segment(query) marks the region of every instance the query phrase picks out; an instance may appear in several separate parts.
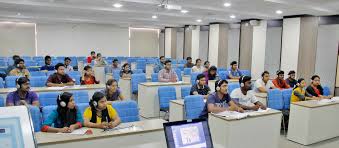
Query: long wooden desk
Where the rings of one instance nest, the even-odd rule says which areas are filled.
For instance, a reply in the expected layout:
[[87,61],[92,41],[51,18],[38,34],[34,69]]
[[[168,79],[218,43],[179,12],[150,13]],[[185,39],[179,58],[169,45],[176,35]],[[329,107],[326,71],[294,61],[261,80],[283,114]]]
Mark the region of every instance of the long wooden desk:
[[39,148],[58,148],[63,147],[67,148],[71,147],[78,148],[108,147],[139,147],[141,146],[146,148],[152,147],[157,148],[162,147],[166,147],[166,143],[165,136],[163,129],[163,124],[165,121],[161,119],[155,119],[151,120],[145,120],[136,122],[126,123],[121,124],[124,126],[134,125],[137,128],[131,128],[119,130],[109,131],[103,132],[103,129],[96,129],[92,128],[93,134],[91,135],[75,135],[65,134],[47,133],[39,132],[35,134]]
[[190,84],[189,83],[181,82],[172,82],[168,83],[160,82],[145,82],[147,83],[142,83],[138,84],[138,103],[140,110],[140,114],[141,116],[146,118],[159,117],[160,115],[158,91],[158,88],[162,86],[171,86],[175,87],[176,91],[176,99],[181,98],[181,87],[186,86],[190,86]]
[[246,118],[242,119],[238,119],[227,117],[223,117],[212,114],[209,114],[209,125],[214,145],[218,145],[226,148],[245,148],[249,147],[254,148],[278,148],[279,144],[280,132],[280,127],[281,119],[282,115],[280,111],[274,110],[272,109],[268,111],[260,113],[258,112]]
[[289,126],[287,138],[292,141],[305,145],[309,145],[312,144],[339,136],[339,132],[338,128],[339,122],[339,115],[338,117],[339,109],[339,102],[323,103],[319,103],[319,101],[310,100],[310,101],[295,102],[291,103],[290,109]]

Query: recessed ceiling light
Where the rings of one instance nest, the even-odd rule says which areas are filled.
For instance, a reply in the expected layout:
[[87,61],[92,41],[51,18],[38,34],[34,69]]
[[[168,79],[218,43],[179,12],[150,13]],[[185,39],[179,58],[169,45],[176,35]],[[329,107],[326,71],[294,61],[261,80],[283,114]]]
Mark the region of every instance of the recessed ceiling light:
[[155,14],[154,16],[153,14],[152,19],[157,19],[158,18]]
[[277,14],[281,14],[284,13],[280,10],[277,10],[276,12]]
[[233,19],[237,17],[234,15],[230,15],[230,19],[231,18]]
[[230,7],[231,5],[231,3],[226,3],[228,2],[224,3],[225,8],[226,7]]
[[181,10],[181,13],[188,13],[188,10]]
[[200,19],[195,20],[198,22],[202,22],[202,20]]
[[116,8],[119,8],[123,6],[123,5],[119,3],[116,3],[112,5]]

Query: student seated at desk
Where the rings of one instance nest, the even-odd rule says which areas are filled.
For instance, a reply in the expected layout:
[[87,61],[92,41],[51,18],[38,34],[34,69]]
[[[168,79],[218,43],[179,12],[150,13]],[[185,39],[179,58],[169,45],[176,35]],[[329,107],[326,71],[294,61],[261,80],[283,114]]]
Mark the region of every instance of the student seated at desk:
[[240,88],[237,88],[233,90],[231,94],[231,98],[234,99],[238,100],[238,106],[246,110],[257,110],[260,108],[264,110],[266,110],[266,106],[264,105],[259,101],[257,99],[255,96],[254,91],[251,90],[251,77],[249,76],[241,76],[239,80],[240,86]]
[[65,70],[66,73],[71,71],[75,71],[73,69],[73,66],[69,65],[71,64],[71,59],[68,57],[67,56],[64,60]]
[[[41,130],[42,132],[63,133],[70,133],[74,131],[74,130],[82,127],[83,122],[83,118],[79,109],[76,107],[74,99],[73,94],[68,92],[64,92],[59,95],[58,94],[57,103],[57,108],[50,113],[48,117],[44,122]],[[53,123],[55,125],[52,127]]]
[[55,70],[54,66],[50,64],[52,63],[51,58],[50,56],[45,56],[45,65],[40,68],[41,71],[51,71]]
[[12,60],[14,61],[13,64],[13,65],[8,66],[6,70],[6,75],[10,75],[9,74],[12,70],[16,68],[16,66],[15,61],[22,58],[19,57],[21,56],[15,55],[13,55]]
[[206,85],[206,81],[205,76],[204,74],[199,74],[196,79],[196,84],[192,85],[190,92],[190,95],[203,95],[205,100],[206,98],[207,100],[207,98],[211,91],[208,85]]
[[108,105],[109,104],[111,104],[115,101],[121,100],[121,101],[125,99],[121,92],[121,91],[118,86],[118,82],[114,79],[109,79],[106,83],[106,89],[105,89],[101,92],[104,93],[107,100]]
[[192,72],[198,72],[202,73],[204,71],[204,67],[201,65],[202,63],[201,59],[196,59],[196,63],[195,66],[192,67]]
[[203,74],[205,75],[206,83],[207,84],[208,84],[208,80],[215,80],[217,76],[217,67],[216,66],[212,66],[207,70],[209,71],[205,71]]
[[237,62],[236,61],[232,61],[230,65],[231,66],[228,70],[228,78],[231,79],[239,79],[242,74],[238,68]]
[[164,70],[163,68],[160,72],[159,70],[158,77],[159,82],[176,82],[178,81],[178,77],[175,71],[173,70],[172,70],[171,66],[171,62],[170,60],[166,60],[165,63],[165,65]]
[[98,84],[101,82],[99,81],[97,81],[94,74],[94,71],[93,71],[91,66],[88,65],[84,67],[84,70],[82,74],[81,81],[81,85],[85,85]]
[[19,59],[15,61],[15,64],[16,68],[10,71],[9,75],[12,76],[16,76],[25,77],[29,78],[30,76],[30,72],[29,72],[27,68],[26,70],[25,64],[23,59]]
[[160,70],[164,69],[164,65],[165,61],[166,60],[164,56],[160,56],[160,62],[157,64],[156,65],[154,68],[154,73],[159,73]]
[[23,105],[27,106],[31,105],[39,107],[39,103],[38,96],[35,92],[31,91],[30,90],[30,81],[28,78],[24,77],[21,77],[16,80],[17,90],[8,94],[6,100],[6,106],[14,106]]
[[121,123],[121,121],[117,112],[112,106],[113,105],[108,104],[105,95],[101,92],[95,92],[92,98],[89,103],[91,107],[86,108],[85,112],[84,113],[84,124],[86,127],[93,128],[100,128],[102,129],[113,128],[117,126]]
[[320,77],[317,75],[313,75],[311,78],[312,82],[311,80],[311,85],[309,85],[306,89],[306,94],[309,96],[319,97],[316,99],[320,100],[318,99],[328,99],[332,98],[331,94],[330,96],[324,96],[323,92],[323,88],[320,83]]
[[113,59],[112,64],[112,68],[111,72],[113,72],[115,70],[120,70],[119,63],[118,59]]
[[107,65],[107,63],[102,56],[101,53],[97,53],[97,56],[94,62],[94,65],[99,66],[103,66]]
[[297,83],[297,80],[295,78],[295,71],[291,70],[290,72],[289,70],[288,76],[289,77],[285,80],[288,85],[292,88],[294,88]]
[[267,93],[269,89],[275,89],[275,87],[271,80],[270,81],[270,76],[268,71],[264,71],[261,76],[263,77],[257,80],[256,81],[254,85],[254,88],[255,92],[260,93]]
[[87,57],[87,63],[90,64],[91,64],[92,60],[95,60],[96,59],[96,55],[95,51],[91,51],[90,56]]
[[195,65],[192,63],[192,58],[191,57],[187,57],[186,60],[187,62],[184,66],[184,68],[191,68]]
[[204,64],[204,68],[203,72],[205,72],[209,70],[210,66],[210,62],[209,61],[205,61]]
[[306,87],[306,80],[305,82],[304,78],[299,78],[301,79],[298,79],[297,83],[293,89],[291,96],[291,102],[296,102],[308,100],[314,99],[316,100],[320,98],[314,96],[312,97],[308,97],[306,94],[306,92],[304,88]]
[[231,99],[231,98],[228,93],[228,84],[227,80],[217,80],[215,84],[215,90],[217,91],[209,95],[203,111],[202,112],[200,116],[200,118],[206,118],[208,117],[208,113],[217,113],[222,112],[227,110],[232,111],[244,112],[244,110],[240,107],[235,104]]
[[131,76],[133,73],[130,69],[130,65],[127,63],[125,63],[122,67],[122,68],[120,72],[120,77],[123,78],[131,78]]
[[47,80],[47,86],[50,87],[58,87],[69,86],[73,86],[75,84],[71,77],[67,74],[65,72],[65,68],[64,64],[60,63],[59,63],[55,65],[55,70],[57,70],[57,72],[53,74],[51,74]]
[[280,70],[279,70],[275,73],[277,74],[277,78],[272,81],[275,87],[279,89],[286,89],[290,88],[290,87],[286,82],[284,79],[284,71]]

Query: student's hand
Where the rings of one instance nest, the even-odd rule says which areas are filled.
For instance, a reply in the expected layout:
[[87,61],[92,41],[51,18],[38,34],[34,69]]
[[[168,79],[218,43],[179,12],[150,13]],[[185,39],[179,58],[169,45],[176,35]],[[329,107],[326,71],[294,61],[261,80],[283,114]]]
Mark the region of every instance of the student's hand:
[[230,111],[237,111],[237,107],[235,106],[231,106],[227,109]]
[[258,110],[260,106],[258,105],[253,105],[255,106],[251,107],[251,110],[253,110],[257,111]]
[[107,122],[103,122],[100,124],[100,128],[105,129],[109,128],[108,127],[108,123]]
[[69,127],[69,131],[72,132],[76,129],[75,125],[72,125]]
[[108,123],[108,127],[110,128],[114,128],[113,122],[112,121]]
[[245,110],[240,107],[238,107],[237,111],[241,113],[245,112],[243,111]]
[[61,133],[70,133],[70,131],[68,127],[63,127],[65,128],[60,128],[59,131]]
[[28,106],[28,103],[24,100],[20,100],[20,103],[18,104]]
[[263,105],[259,107],[263,110],[266,110],[268,108],[264,105]]

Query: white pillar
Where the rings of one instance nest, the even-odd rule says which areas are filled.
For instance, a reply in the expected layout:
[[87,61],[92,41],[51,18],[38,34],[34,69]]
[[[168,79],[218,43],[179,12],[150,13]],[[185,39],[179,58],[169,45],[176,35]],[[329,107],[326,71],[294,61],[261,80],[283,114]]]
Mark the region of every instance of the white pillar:
[[177,31],[176,28],[165,28],[165,57],[168,58],[176,58],[176,52],[177,44],[176,46],[177,41],[176,36]]
[[227,62],[228,52],[228,32],[229,28],[228,24],[212,24],[211,26],[210,24],[209,41],[209,49],[208,60],[210,61],[211,65],[214,65],[218,67],[222,67],[226,68],[228,64],[225,62]]
[[200,46],[200,26],[195,26],[192,30],[192,36],[191,40],[192,38],[191,52],[191,56],[193,60],[195,60],[199,58],[200,58],[199,50]]
[[265,54],[266,40],[267,22],[268,21],[260,21],[259,25],[257,26],[253,26],[253,31],[252,50],[252,57],[251,70],[251,74],[254,79],[257,79],[261,77],[261,73],[265,70]]

